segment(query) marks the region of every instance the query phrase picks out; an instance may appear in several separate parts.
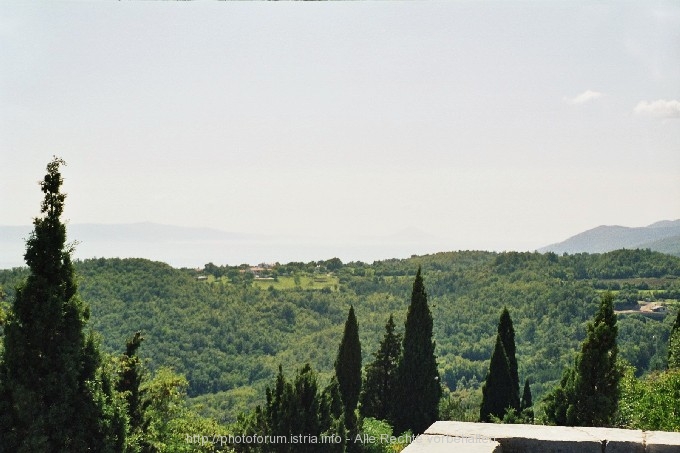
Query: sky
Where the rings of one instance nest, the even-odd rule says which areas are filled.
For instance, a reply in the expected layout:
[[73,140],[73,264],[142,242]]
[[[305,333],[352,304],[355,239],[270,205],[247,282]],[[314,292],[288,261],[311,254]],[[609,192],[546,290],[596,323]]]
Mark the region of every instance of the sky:
[[332,2],[328,3],[190,2],[0,2],[0,225],[28,225],[38,213],[42,195],[37,184],[54,154],[66,160],[64,191],[68,193],[65,216],[71,224],[147,222],[277,236],[294,236],[313,244],[351,243],[359,238],[408,237],[415,254],[420,240],[442,249],[534,250],[599,225],[644,226],[660,220],[680,218],[680,2]]

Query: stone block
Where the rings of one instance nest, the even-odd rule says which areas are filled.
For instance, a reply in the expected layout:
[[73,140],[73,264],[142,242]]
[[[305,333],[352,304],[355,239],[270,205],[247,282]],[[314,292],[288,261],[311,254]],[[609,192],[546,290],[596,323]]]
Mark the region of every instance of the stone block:
[[644,433],[640,430],[634,430],[594,427],[571,427],[572,430],[580,430],[589,434],[603,443],[606,443],[604,451],[607,453],[645,453],[644,440]]
[[482,436],[501,443],[503,453],[602,453],[602,441],[588,432],[573,428],[537,425],[520,425],[481,423],[451,422],[435,422],[425,433],[432,434],[465,437]]
[[424,434],[416,439],[404,452],[409,453],[441,453],[445,452],[504,453],[680,453],[680,433],[666,432],[648,432],[637,430],[589,427],[569,427],[534,425],[478,423],[447,421],[439,421],[430,426]]
[[676,432],[647,431],[645,434],[646,453],[680,453],[680,433]]
[[504,453],[499,443],[486,438],[470,438],[454,436],[422,434],[418,437],[401,452],[404,453]]

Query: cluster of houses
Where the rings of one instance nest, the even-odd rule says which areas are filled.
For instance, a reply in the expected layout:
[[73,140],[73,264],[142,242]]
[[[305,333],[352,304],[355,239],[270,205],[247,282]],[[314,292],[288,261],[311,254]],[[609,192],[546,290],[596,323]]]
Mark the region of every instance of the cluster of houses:
[[637,309],[623,310],[614,311],[617,315],[636,314],[640,314],[647,317],[654,318],[664,318],[668,313],[668,307],[664,304],[660,302],[653,302],[639,301]]
[[251,266],[247,269],[242,270],[243,273],[248,272],[252,274],[256,280],[274,280],[274,277],[272,277],[270,272],[273,268],[275,264],[261,263],[255,266]]
[[668,308],[661,303],[653,302],[651,303],[645,303],[641,305],[639,309],[640,313],[645,314],[649,314],[664,315],[668,314]]
[[[253,276],[256,280],[272,280],[274,279],[271,274],[272,269],[276,266],[275,264],[265,263],[261,263],[255,266],[245,265],[240,266],[239,273],[242,274],[249,274]],[[195,278],[198,280],[207,280],[208,276],[202,273],[205,270],[202,268],[196,268],[195,270],[198,275]]]

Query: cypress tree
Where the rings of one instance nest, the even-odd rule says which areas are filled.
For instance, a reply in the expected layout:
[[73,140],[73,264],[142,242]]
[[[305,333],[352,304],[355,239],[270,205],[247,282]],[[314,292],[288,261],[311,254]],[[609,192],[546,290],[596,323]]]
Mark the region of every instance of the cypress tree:
[[520,404],[521,417],[524,422],[533,423],[534,419],[534,415],[533,406],[532,396],[530,388],[529,379],[526,379]]
[[[515,334],[513,324],[509,312],[506,307],[503,308],[498,326],[498,335],[500,336],[506,355],[508,362],[510,374],[513,381],[513,388],[517,388],[517,401],[519,401],[519,387],[518,366],[516,356]],[[519,402],[516,407],[512,407],[519,410]]]
[[616,342],[618,330],[613,309],[613,295],[608,292],[602,295],[599,309],[594,319],[587,327],[587,335],[575,360],[574,367],[565,371],[560,386],[546,397],[546,414],[549,422],[560,425],[575,426],[611,426],[618,406],[619,387],[622,371],[617,363],[618,348]]
[[361,376],[361,347],[359,338],[357,321],[353,307],[351,305],[345,325],[343,336],[338,351],[337,357],[335,363],[335,374],[344,408],[345,424],[352,438],[356,432],[356,410],[361,390],[362,377]]
[[18,288],[5,327],[4,348],[0,362],[1,402],[0,438],[7,451],[20,452],[51,451],[114,451],[123,448],[125,435],[115,430],[121,426],[120,413],[113,408],[106,409],[106,405],[113,405],[109,377],[98,375],[101,360],[99,350],[92,334],[86,336],[83,331],[89,316],[89,309],[78,297],[75,274],[71,259],[71,248],[66,245],[66,229],[60,218],[63,211],[65,196],[60,190],[63,181],[59,169],[65,162],[55,157],[47,166],[47,173],[40,184],[44,197],[41,208],[42,216],[34,219],[34,230],[27,241],[25,259],[30,271],[26,281]]
[[525,382],[523,393],[520,405],[520,409],[522,410],[530,408],[533,406],[531,390],[530,389],[529,379],[526,379]]
[[438,417],[438,406],[441,395],[441,389],[435,353],[435,343],[432,338],[433,334],[433,319],[428,305],[427,296],[420,268],[419,267],[413,286],[411,301],[407,314],[403,344],[403,353],[397,369],[398,392],[395,401],[395,432],[400,433],[410,430],[415,434],[422,434]]
[[515,393],[514,383],[512,377],[507,356],[500,335],[497,335],[494,350],[492,354],[488,373],[484,384],[482,388],[482,401],[480,409],[480,421],[485,422],[489,422],[493,421],[492,416],[502,419],[505,413],[508,408],[514,408],[513,396]]
[[669,351],[668,356],[668,369],[675,369],[680,368],[680,310],[673,325],[669,339],[669,343],[668,347]]
[[484,422],[492,421],[491,415],[502,420],[508,408],[514,410],[517,415],[520,411],[519,385],[513,324],[508,311],[505,307],[501,314],[498,325],[496,343],[491,359],[489,370],[483,389],[483,398],[480,410],[480,420]]
[[366,366],[366,379],[360,399],[361,400],[360,411],[363,416],[387,421],[392,425],[394,421],[393,409],[396,399],[395,392],[397,367],[401,351],[401,335],[395,332],[395,325],[391,314],[385,328],[385,334],[378,350],[374,355],[374,361]]

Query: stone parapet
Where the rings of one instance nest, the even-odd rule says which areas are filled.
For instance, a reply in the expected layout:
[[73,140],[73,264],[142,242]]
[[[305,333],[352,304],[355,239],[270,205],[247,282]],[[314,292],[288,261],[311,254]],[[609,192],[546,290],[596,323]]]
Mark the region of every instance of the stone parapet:
[[476,453],[502,453],[501,444],[496,441],[486,438],[474,438],[455,436],[428,434],[424,434],[417,437],[407,448],[403,450],[403,453],[449,453],[453,452]]
[[441,421],[433,424],[423,435],[419,436],[405,449],[403,453],[441,453],[445,452],[468,453],[680,453],[680,433],[656,432],[607,428],[583,427],[566,427],[535,425],[476,423]]

